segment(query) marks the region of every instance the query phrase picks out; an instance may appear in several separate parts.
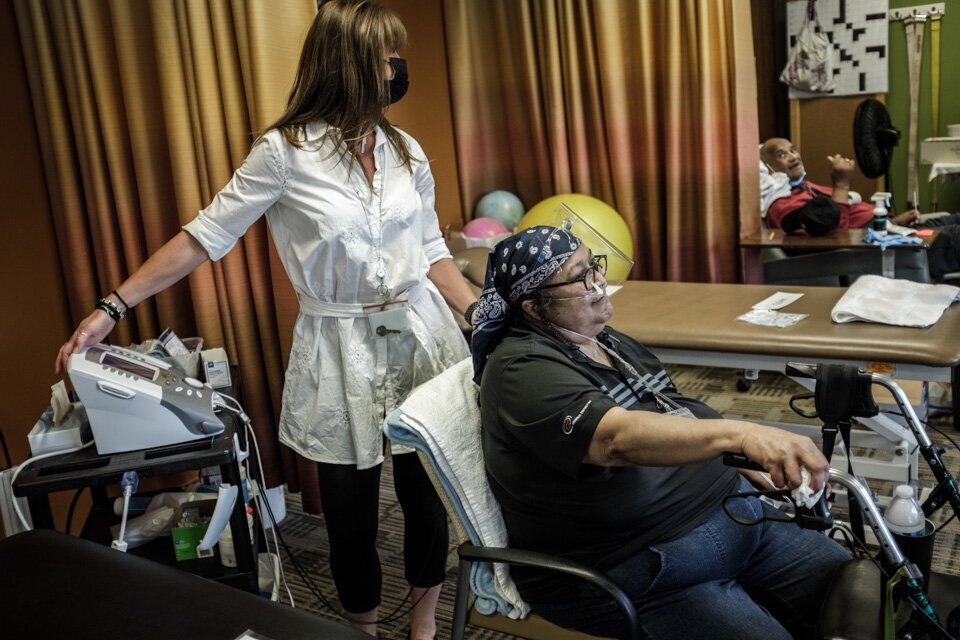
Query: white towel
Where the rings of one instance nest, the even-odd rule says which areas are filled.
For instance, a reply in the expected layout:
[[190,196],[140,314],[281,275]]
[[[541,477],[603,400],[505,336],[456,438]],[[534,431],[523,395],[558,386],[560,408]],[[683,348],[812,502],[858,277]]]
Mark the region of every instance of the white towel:
[[864,275],[851,285],[836,304],[831,313],[832,321],[839,323],[861,321],[909,327],[927,327],[936,323],[945,311],[957,298],[960,288],[948,285],[933,285],[872,275]]
[[[484,466],[480,432],[480,415],[478,403],[478,387],[473,381],[473,367],[471,358],[467,358],[428,382],[416,388],[398,410],[404,423],[420,437],[429,449],[446,485],[455,492],[472,529],[480,539],[473,543],[494,547],[508,547],[508,537],[499,506],[489,487]],[[493,581],[497,595],[510,606],[504,613],[512,618],[525,618],[531,609],[522,599],[504,564],[495,563]],[[471,583],[475,591],[490,579],[482,574],[472,575]]]

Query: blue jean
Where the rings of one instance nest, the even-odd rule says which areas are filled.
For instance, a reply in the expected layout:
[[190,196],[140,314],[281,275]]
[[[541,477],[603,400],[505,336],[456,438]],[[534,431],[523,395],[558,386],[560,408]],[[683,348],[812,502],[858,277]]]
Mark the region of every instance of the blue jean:
[[[764,640],[800,638],[812,635],[834,570],[851,557],[845,549],[821,533],[804,530],[793,524],[765,522],[752,527],[734,523],[719,506],[704,523],[681,537],[644,550],[606,573],[627,593],[637,609],[642,637],[674,640],[682,638]],[[622,628],[623,618],[607,595],[583,581],[577,602],[531,604],[534,611],[554,623],[603,636],[616,637]],[[727,508],[748,519],[776,510],[755,498],[731,500]]]

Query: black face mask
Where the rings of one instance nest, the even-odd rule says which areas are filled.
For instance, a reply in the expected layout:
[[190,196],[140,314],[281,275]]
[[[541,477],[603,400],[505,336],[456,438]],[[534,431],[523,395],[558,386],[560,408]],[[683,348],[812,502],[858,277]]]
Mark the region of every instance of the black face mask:
[[409,82],[406,59],[392,57],[388,59],[390,65],[394,72],[393,78],[389,82],[389,104],[395,103],[403,97],[407,91],[409,86]]

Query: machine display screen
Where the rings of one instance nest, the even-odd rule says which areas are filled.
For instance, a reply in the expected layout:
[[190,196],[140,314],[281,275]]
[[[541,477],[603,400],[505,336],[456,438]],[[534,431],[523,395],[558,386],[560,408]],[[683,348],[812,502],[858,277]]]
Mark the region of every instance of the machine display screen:
[[101,362],[103,364],[131,374],[143,377],[149,380],[154,380],[159,372],[155,368],[129,360],[108,352],[105,352],[102,357]]

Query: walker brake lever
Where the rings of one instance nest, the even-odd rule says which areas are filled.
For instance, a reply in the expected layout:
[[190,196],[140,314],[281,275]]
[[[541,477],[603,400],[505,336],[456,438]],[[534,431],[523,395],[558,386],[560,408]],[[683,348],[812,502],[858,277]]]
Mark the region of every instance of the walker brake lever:
[[751,459],[742,454],[728,452],[724,452],[722,458],[723,463],[728,466],[752,470],[765,471],[763,467]]
[[[834,525],[832,517],[827,509],[826,498],[822,494],[817,505],[811,509],[798,505],[789,489],[779,490],[755,491],[730,494],[723,499],[722,504],[725,513],[736,523],[747,526],[753,526],[766,521],[775,522],[793,523],[801,528],[822,531],[829,529]],[[790,515],[779,511],[775,514],[769,514],[753,520],[742,517],[731,512],[726,504],[729,500],[749,497],[766,497],[782,501],[790,502],[793,506],[794,515]]]

